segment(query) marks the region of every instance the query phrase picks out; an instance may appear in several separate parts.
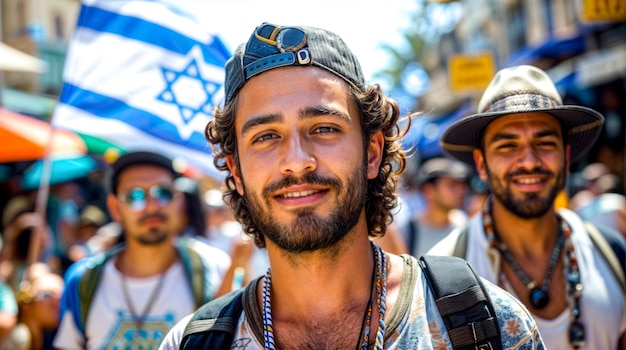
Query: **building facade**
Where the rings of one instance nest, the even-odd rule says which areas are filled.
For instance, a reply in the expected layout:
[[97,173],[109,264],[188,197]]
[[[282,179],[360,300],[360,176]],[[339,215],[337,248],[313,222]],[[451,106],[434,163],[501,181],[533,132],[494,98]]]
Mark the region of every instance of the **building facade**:
[[1,86],[4,90],[2,104],[16,111],[35,115],[44,119],[48,118],[52,111],[49,107],[50,101],[58,98],[62,85],[63,66],[69,40],[76,22],[80,6],[80,0],[0,0],[0,37],[4,43],[31,55],[39,58],[46,62],[47,69],[43,74],[16,72],[4,72]]
[[[531,64],[546,70],[555,82],[566,104],[578,104],[593,108],[601,112],[607,118],[601,136],[589,154],[570,168],[574,172],[580,171],[587,163],[598,161],[604,163],[626,183],[625,165],[626,95],[626,0],[591,1],[581,0],[463,0],[464,15],[452,32],[444,34],[424,59],[422,63],[431,76],[432,87],[418,102],[417,109],[451,111],[465,108],[464,113],[457,113],[459,117],[474,112],[483,89],[451,89],[453,78],[449,64],[454,55],[472,55],[488,53],[492,58],[494,65],[491,75],[498,69],[519,64]],[[471,70],[460,74],[472,74]]]

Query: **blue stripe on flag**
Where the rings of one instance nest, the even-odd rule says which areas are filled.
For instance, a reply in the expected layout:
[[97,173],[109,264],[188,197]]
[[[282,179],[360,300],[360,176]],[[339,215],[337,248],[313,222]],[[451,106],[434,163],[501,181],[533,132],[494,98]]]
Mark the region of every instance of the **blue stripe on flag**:
[[88,6],[83,4],[81,10],[77,26],[100,32],[106,32],[118,35],[164,48],[164,49],[184,55],[188,53],[195,45],[199,45],[202,50],[204,58],[207,63],[222,67],[224,63],[230,56],[229,51],[217,36],[212,36],[211,42],[199,42],[167,27],[135,17],[125,15],[109,11],[93,6]]
[[[63,91],[68,93],[62,95],[60,102],[74,107],[96,116],[103,118],[118,120],[147,133],[154,137],[182,146],[205,152],[211,152],[207,142],[203,135],[199,132],[194,131],[188,140],[180,138],[179,132],[174,124],[170,123],[156,115],[144,110],[132,107],[120,100],[93,92],[65,82],[63,87]],[[94,133],[99,132],[94,129]]]

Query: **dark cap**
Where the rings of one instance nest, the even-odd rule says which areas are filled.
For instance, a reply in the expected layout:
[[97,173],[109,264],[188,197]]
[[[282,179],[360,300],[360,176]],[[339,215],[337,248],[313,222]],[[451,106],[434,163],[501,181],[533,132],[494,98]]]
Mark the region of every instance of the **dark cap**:
[[160,167],[169,171],[175,179],[182,175],[175,168],[173,160],[163,155],[147,151],[137,151],[124,154],[117,159],[111,166],[110,177],[110,190],[113,194],[117,194],[117,187],[121,173],[129,167],[139,165],[151,165]]
[[428,160],[422,164],[417,173],[417,183],[420,187],[426,183],[441,177],[447,177],[461,181],[468,181],[470,177],[470,168],[462,162],[441,157],[442,158],[435,158]]
[[247,80],[255,75],[274,68],[289,66],[316,66],[324,69],[342,78],[350,84],[359,88],[363,88],[365,82],[361,67],[357,59],[339,36],[324,29],[309,27],[290,27],[264,23],[257,27],[247,42],[240,45],[235,51],[234,55],[227,61],[225,69],[225,103],[229,102],[244,84]]

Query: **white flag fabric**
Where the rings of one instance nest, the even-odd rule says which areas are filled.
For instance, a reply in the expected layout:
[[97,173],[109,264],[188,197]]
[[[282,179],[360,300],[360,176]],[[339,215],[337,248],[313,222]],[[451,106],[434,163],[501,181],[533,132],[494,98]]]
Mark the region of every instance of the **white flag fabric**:
[[53,125],[105,140],[129,151],[137,149],[158,151],[174,158],[181,157],[198,170],[210,176],[220,176],[213,164],[210,147],[204,137],[204,128],[212,116],[213,107],[223,102],[223,90],[224,64],[231,54],[219,38],[205,30],[194,20],[158,1],[100,0],[83,0],[78,21],[69,46],[63,74],[64,82],[58,105],[52,119]]

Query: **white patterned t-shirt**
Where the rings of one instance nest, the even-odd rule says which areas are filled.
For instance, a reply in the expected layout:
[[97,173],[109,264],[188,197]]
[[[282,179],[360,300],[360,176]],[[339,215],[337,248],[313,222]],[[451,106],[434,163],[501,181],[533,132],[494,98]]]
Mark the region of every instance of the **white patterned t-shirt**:
[[122,274],[114,267],[115,257],[105,263],[100,286],[94,295],[87,318],[86,327],[87,343],[84,347],[82,334],[76,327],[71,312],[67,311],[63,317],[54,342],[55,347],[63,349],[156,349],[165,335],[175,323],[195,310],[194,298],[190,286],[183,277],[185,273],[182,263],[178,262],[170,267],[166,272],[160,290],[154,291],[158,285],[159,276],[140,279],[126,277],[129,299],[137,313],[142,313],[146,308],[152,293],[157,293],[140,331],[136,330],[135,322],[124,296],[122,284]]
[[[384,349],[450,349],[451,345],[443,320],[439,314],[434,297],[427,285],[427,281],[419,268],[415,268],[418,274],[416,281],[421,281],[412,285],[403,284],[404,290],[401,289],[399,298],[405,298],[406,302],[397,302],[387,315],[385,322],[388,327],[384,339]],[[494,306],[500,330],[503,349],[545,349],[535,323],[526,308],[508,293],[487,281],[483,280],[488,294]],[[239,319],[231,349],[260,350],[264,349],[263,340],[256,337],[252,327],[263,326],[252,324],[251,319],[262,319],[259,314],[250,317],[243,312]],[[161,350],[178,350],[185,328],[191,317],[191,315],[178,322],[170,331],[159,348]],[[243,309],[258,312],[258,307],[253,306]],[[410,261],[416,265],[416,260],[405,256],[405,260]]]

